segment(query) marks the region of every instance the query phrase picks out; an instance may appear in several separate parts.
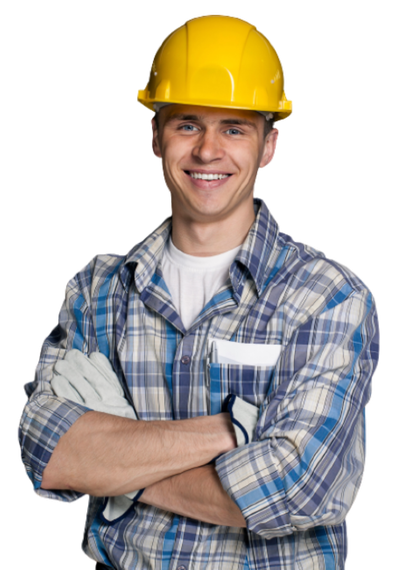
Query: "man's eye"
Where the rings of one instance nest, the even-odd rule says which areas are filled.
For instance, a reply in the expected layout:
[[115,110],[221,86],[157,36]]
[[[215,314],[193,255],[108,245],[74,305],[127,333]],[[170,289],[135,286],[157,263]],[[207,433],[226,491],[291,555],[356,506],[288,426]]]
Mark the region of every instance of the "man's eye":
[[241,131],[235,128],[231,128],[227,130],[226,133],[229,134],[233,135],[237,135],[241,134]]
[[188,131],[192,132],[191,131],[197,130],[197,126],[196,128],[195,126],[190,124],[185,124],[187,125],[182,125],[178,128],[180,128],[180,130]]

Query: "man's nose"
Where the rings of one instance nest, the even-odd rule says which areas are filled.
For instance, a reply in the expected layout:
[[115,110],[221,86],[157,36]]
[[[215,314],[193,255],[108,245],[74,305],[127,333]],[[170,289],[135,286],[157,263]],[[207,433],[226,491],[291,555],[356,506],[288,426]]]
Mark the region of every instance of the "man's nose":
[[204,163],[208,163],[213,161],[220,160],[224,154],[224,150],[218,133],[215,132],[210,129],[208,129],[202,132],[193,150],[193,156],[198,159]]

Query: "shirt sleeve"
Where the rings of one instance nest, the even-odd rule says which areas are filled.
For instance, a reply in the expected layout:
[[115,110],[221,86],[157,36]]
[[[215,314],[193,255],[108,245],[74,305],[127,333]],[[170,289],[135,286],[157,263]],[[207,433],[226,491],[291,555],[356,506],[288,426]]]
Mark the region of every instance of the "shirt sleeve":
[[355,291],[337,303],[333,303],[318,315],[310,318],[296,330],[283,350],[272,379],[273,389],[261,408],[254,441],[217,458],[216,469],[224,488],[240,508],[246,520],[248,529],[268,539],[319,526],[337,525],[343,521],[354,500],[362,479],[365,450],[364,408],[370,396],[372,375],[378,359],[378,326],[374,302],[369,290]]
[[41,488],[43,473],[60,438],[89,408],[66,399],[58,397],[52,392],[50,384],[55,363],[64,357],[68,350],[76,348],[87,354],[96,350],[96,340],[90,310],[90,278],[91,268],[89,266],[69,282],[66,291],[66,296],[59,315],[59,323],[47,338],[42,347],[39,363],[36,370],[35,380],[24,387],[29,399],[24,409],[20,424],[19,437],[22,453],[22,459],[28,475],[32,482],[35,490],[39,495],[70,502],[80,497],[81,493],[71,491],[45,490]]

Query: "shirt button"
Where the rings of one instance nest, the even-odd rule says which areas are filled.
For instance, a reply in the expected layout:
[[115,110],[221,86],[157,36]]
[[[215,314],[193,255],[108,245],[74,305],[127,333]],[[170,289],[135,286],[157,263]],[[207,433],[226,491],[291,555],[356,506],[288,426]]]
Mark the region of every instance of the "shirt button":
[[182,565],[178,567],[177,566],[177,570],[187,570],[186,566]]
[[[186,355],[183,355],[181,359],[182,364],[184,364],[186,365],[190,363],[190,356]],[[184,566],[181,566],[180,568],[179,566],[177,570],[186,570]]]

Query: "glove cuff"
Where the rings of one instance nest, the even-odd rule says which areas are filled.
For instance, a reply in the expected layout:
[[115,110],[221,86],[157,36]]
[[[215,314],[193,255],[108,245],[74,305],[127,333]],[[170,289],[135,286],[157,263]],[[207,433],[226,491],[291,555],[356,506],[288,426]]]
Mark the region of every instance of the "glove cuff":
[[130,511],[134,509],[134,505],[144,492],[145,488],[142,489],[134,493],[131,493],[115,497],[107,497],[104,501],[100,513],[100,517],[105,524],[112,525],[120,521],[126,517]]
[[235,433],[238,447],[248,444],[253,440],[258,419],[259,411],[257,407],[247,402],[233,394],[229,394],[225,400],[223,406],[223,412],[229,412]]

